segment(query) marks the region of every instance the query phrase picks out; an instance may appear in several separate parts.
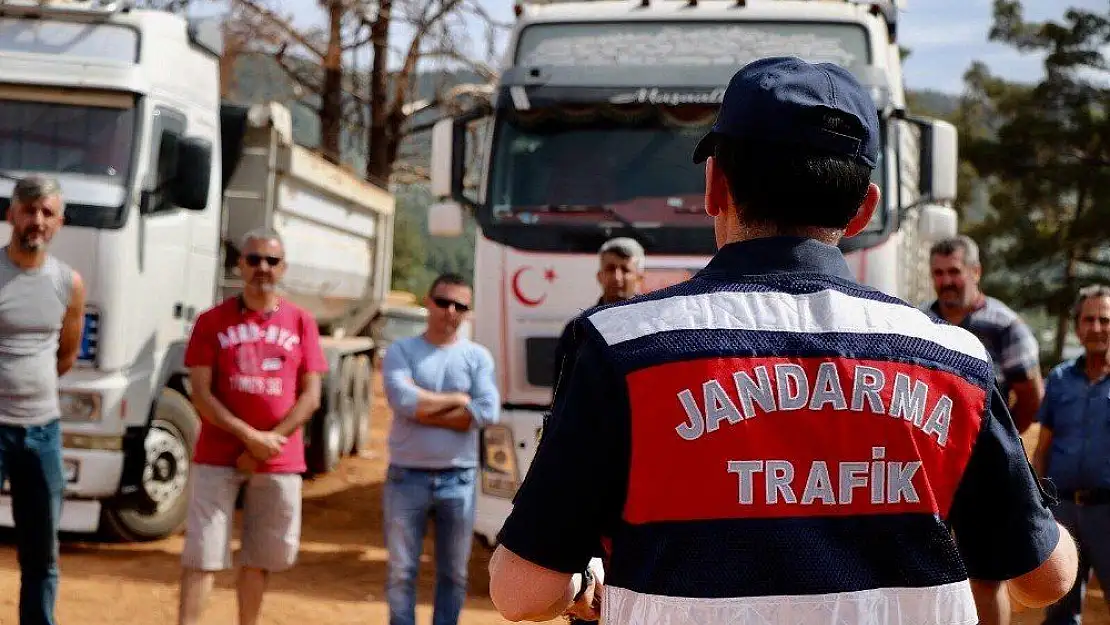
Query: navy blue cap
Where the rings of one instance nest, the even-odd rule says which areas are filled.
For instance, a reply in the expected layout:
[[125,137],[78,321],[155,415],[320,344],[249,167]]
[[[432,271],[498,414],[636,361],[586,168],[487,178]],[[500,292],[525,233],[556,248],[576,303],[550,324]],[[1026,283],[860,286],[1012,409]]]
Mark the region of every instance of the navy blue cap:
[[[772,57],[751,62],[734,75],[725,91],[715,124],[694,150],[694,163],[701,163],[714,154],[714,148],[722,137],[738,140],[750,139],[768,143],[804,146],[846,156],[873,168],[878,160],[880,129],[876,106],[865,88],[846,69],[830,63],[812,64],[795,57]],[[851,117],[859,122],[859,131],[832,130],[823,113]]]

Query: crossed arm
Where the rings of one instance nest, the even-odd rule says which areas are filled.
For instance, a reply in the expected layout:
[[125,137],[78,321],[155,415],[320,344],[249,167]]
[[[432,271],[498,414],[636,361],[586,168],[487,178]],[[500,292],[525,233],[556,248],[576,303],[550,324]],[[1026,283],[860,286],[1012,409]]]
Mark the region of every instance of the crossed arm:
[[413,379],[411,367],[398,347],[394,346],[387,353],[383,363],[383,379],[391,407],[398,416],[412,419],[420,424],[462,432],[496,421],[500,400],[494,380],[492,359],[487,353],[481,353],[475,368],[471,373],[472,385],[468,392],[435,392],[418,387]]

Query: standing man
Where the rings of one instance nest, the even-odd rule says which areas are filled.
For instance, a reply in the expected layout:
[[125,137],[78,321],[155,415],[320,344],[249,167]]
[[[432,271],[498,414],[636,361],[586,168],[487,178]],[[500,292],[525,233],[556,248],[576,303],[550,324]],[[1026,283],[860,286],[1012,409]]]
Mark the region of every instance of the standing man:
[[272,230],[254,230],[242,238],[238,265],[244,284],[243,291],[198,316],[184,356],[193,391],[192,400],[203,420],[191,471],[191,493],[183,556],[178,625],[198,625],[216,572],[231,567],[230,543],[237,495],[246,484],[237,587],[240,625],[256,625],[270,573],[288,570],[295,563],[300,543],[302,474],[306,469],[302,428],[321,404],[321,374],[329,370],[320,344],[317,323],[310,313],[279,297],[276,290],[286,268],[283,240]]
[[[599,250],[599,269],[597,273],[597,280],[602,289],[602,294],[595,306],[599,306],[628,300],[639,294],[643,280],[646,260],[643,248],[635,239],[627,237],[618,237],[605,242]],[[557,387],[568,352],[574,353],[576,319],[572,319],[564,328],[556,347],[554,378]],[[605,550],[600,548],[591,564],[598,570],[603,570],[602,559]],[[570,618],[571,625],[596,625],[599,621]],[[550,412],[544,415],[544,430],[550,416]]]
[[542,439],[490,563],[492,601],[509,620],[547,620],[567,611],[584,618],[598,588],[586,566],[601,536],[613,538],[600,609],[606,625],[907,623],[941,625],[975,623],[977,617],[968,578],[1003,581],[1022,605],[1046,606],[1069,590],[1077,563],[1074,543],[1052,517],[993,378],[988,353],[971,333],[935,320],[902,301],[856,282],[836,243],[863,230],[879,202],[879,189],[869,181],[880,150],[880,123],[870,95],[848,71],[831,64],[811,64],[796,58],[764,58],[735,74],[725,92],[716,123],[695,151],[695,162],[706,161],[706,211],[713,218],[719,252],[695,278],[647,296],[595,309],[579,320],[581,341],[555,398],[551,427]]
[[978,246],[971,238],[962,235],[934,243],[930,253],[930,267],[937,298],[930,306],[930,310],[950,323],[967,329],[984,344],[994,364],[995,376],[1003,397],[1009,401],[1011,390],[1016,398],[1013,404],[1012,414],[1019,433],[1024,433],[1033,422],[1044,393],[1044,387],[1039,364],[1039,344],[1030,329],[1015,312],[1000,301],[981,292],[979,286],[982,271]]
[[64,202],[56,180],[36,175],[17,181],[6,216],[12,233],[0,262],[0,474],[10,482],[11,500],[21,578],[19,605],[19,625],[53,625],[58,586],[58,533],[65,482],[62,455],[58,378],[68,372],[77,359],[82,332],[86,291],[80,274],[47,252],[48,245],[63,224]]
[[429,314],[424,334],[399,340],[388,348],[383,364],[384,385],[393,416],[388,442],[390,456],[384,493],[384,524],[388,554],[387,599],[390,611],[390,625],[415,625],[415,584],[429,514],[434,515],[436,570],[433,625],[456,625],[465,599],[475,512],[474,508],[480,427],[498,421],[500,399],[494,376],[494,362],[488,349],[458,335],[459,327],[471,312],[472,289],[460,275],[444,274],[434,280],[424,302]]
[[1080,290],[1073,310],[1077,336],[1084,347],[1084,354],[1055,367],[1048,377],[1045,394],[1037,419],[1041,426],[1033,461],[1039,473],[1050,478],[1058,489],[1059,503],[1054,509],[1055,516],[1075,537],[1081,553],[1076,581],[1070,593],[1046,610],[1045,625],[1079,624],[1089,575],[1092,567],[1103,589],[1110,589],[1110,439],[1110,290],[1110,285],[1093,285]]

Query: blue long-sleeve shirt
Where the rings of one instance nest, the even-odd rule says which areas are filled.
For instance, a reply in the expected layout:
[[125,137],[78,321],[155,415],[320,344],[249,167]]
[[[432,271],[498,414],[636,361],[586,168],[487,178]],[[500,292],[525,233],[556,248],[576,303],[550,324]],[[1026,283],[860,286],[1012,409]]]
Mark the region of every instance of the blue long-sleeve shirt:
[[[498,422],[500,398],[496,384],[494,361],[488,348],[462,338],[449,345],[439,346],[427,342],[422,335],[403,339],[392,344],[387,351],[383,364],[384,387],[394,416],[388,440],[390,464],[408,468],[433,469],[476,467],[478,463],[479,427]],[[437,393],[463,392],[472,398],[467,407],[473,418],[472,428],[465,432],[425,425],[416,421],[414,416],[418,402],[418,388]]]

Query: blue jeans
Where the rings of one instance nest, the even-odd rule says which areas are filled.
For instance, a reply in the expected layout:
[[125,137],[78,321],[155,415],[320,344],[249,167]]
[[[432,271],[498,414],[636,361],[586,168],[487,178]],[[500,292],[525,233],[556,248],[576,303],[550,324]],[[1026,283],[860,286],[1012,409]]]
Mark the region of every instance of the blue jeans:
[[58,587],[58,567],[59,553],[58,534],[65,483],[62,455],[62,438],[59,420],[45,425],[26,427],[0,425],[0,474],[9,479],[18,559],[21,572],[19,611],[19,625],[54,625],[54,610]]
[[[1077,579],[1071,591],[1058,602],[1046,607],[1044,625],[1079,625],[1082,621],[1082,608],[1087,587],[1087,580],[1093,568],[1103,589],[1110,589],[1110,504],[1101,504],[1080,506],[1071,501],[1062,500],[1053,510],[1056,519],[1070,532],[1076,541],[1079,553],[1079,567]],[[1110,590],[1104,590],[1106,597],[1110,600]]]
[[436,579],[434,601],[433,625],[456,625],[466,597],[469,559],[471,549],[475,509],[476,469],[421,470],[389,466],[383,497],[385,536],[388,553],[387,599],[390,611],[390,625],[415,625],[415,585],[429,513],[434,515]]

